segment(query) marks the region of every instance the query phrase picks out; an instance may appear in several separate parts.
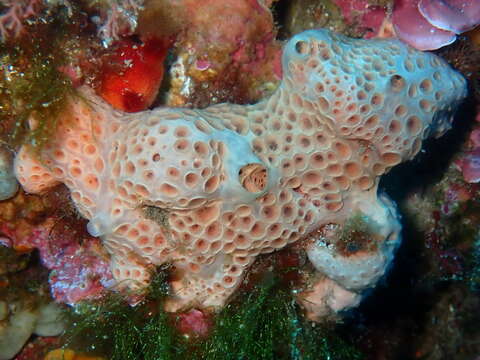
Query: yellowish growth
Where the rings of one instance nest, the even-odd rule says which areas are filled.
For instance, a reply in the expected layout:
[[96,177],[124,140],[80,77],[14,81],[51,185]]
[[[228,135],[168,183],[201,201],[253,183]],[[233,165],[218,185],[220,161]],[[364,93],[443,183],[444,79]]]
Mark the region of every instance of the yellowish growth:
[[367,216],[361,212],[357,212],[351,217],[347,219],[343,226],[337,230],[337,236],[338,240],[336,244],[336,247],[341,255],[348,256],[354,255],[360,252],[373,252],[377,250],[379,240],[375,234],[379,234],[378,233]]

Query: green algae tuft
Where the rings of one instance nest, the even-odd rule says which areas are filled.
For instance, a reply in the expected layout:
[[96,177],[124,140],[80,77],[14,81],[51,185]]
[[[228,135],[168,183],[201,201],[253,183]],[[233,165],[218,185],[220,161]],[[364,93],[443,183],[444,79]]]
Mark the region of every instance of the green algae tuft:
[[252,292],[246,292],[242,294],[229,305],[218,315],[215,328],[211,337],[204,345],[203,352],[203,358],[212,360],[269,359],[311,359],[319,360],[362,359],[361,354],[323,325],[314,325],[304,319],[291,291],[281,286],[281,282],[273,274],[269,274]]
[[75,93],[70,79],[62,71],[69,60],[69,55],[75,52],[73,44],[79,39],[72,32],[72,26],[67,24],[73,20],[65,14],[61,7],[56,11],[38,18],[28,29],[29,34],[35,32],[36,36],[24,36],[13,42],[0,43],[0,119],[1,141],[15,147],[25,143],[30,143],[38,152],[45,145],[50,137],[54,134],[58,117],[65,108],[66,100]]
[[360,212],[358,212],[346,220],[343,226],[337,230],[337,236],[338,240],[336,245],[340,253],[346,256],[352,255],[360,251],[371,252],[377,250],[377,243],[376,234],[377,232],[368,216]]

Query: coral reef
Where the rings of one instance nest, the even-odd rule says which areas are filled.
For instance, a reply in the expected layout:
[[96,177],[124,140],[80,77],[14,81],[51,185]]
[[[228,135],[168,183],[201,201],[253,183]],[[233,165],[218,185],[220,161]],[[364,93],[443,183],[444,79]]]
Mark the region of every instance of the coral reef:
[[[283,55],[283,82],[270,98],[255,105],[244,106],[224,104],[201,110],[161,109],[129,115],[114,111],[89,91],[84,89],[82,98],[72,98],[59,121],[56,139],[47,144],[42,154],[35,156],[28,145],[22,147],[15,160],[16,175],[25,190],[34,193],[43,192],[62,181],[67,186],[78,211],[89,220],[87,228],[91,235],[100,237],[111,256],[112,274],[120,285],[138,289],[148,284],[154,266],[169,262],[175,267],[171,296],[166,305],[170,311],[192,306],[221,307],[241,282],[244,273],[259,254],[272,252],[301,239],[318,274],[317,285],[328,278],[356,303],[358,295],[375,284],[387,268],[399,243],[400,226],[395,206],[385,195],[377,196],[377,184],[380,176],[399,163],[413,158],[421,148],[423,138],[442,135],[450,126],[452,111],[466,95],[466,81],[435,55],[417,52],[397,41],[354,40],[322,30],[301,33],[286,43]],[[341,231],[354,213],[361,213],[366,226],[354,236],[350,247]],[[332,292],[328,290],[312,310],[313,314],[323,314]],[[158,208],[159,217],[145,218],[145,206]],[[351,304],[347,301],[341,306],[330,302],[330,309],[338,310]],[[361,245],[367,236],[372,245]],[[324,290],[311,284],[315,292]],[[306,293],[298,298],[308,300]]]
[[[295,359],[336,360],[377,359],[472,360],[480,355],[480,183],[480,70],[480,26],[469,31],[479,20],[477,1],[451,0],[61,0],[0,0],[0,321],[0,355],[20,360]],[[33,332],[42,308],[62,308],[67,325],[63,336],[40,336]],[[322,27],[355,38],[395,38],[421,48],[453,42],[426,56],[396,41],[356,41],[325,32],[298,33]],[[453,129],[436,141],[427,139],[445,132],[464,90],[464,83],[445,63],[449,64],[467,80],[470,95],[460,108]],[[12,175],[12,156],[17,153],[17,169],[24,164],[27,194]],[[66,324],[55,317],[48,323],[58,330],[43,335],[56,335]],[[161,109],[163,105],[196,109]],[[284,41],[299,33],[294,43]]]

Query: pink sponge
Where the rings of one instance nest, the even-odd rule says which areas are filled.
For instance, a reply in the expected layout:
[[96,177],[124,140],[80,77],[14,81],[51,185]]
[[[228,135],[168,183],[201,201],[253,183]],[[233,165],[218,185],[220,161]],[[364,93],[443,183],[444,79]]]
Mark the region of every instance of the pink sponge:
[[[172,296],[167,303],[168,311],[195,306],[203,308],[222,306],[240,284],[245,273],[258,255],[270,253],[300,240],[320,277],[328,277],[329,290],[316,293],[334,297],[329,303],[333,311],[356,304],[364,289],[371,288],[386,270],[400,241],[400,226],[395,206],[387,197],[377,195],[378,179],[392,167],[416,156],[425,137],[442,135],[451,125],[452,112],[466,94],[466,81],[437,56],[417,51],[398,41],[350,39],[323,29],[298,34],[285,45],[282,58],[283,82],[272,96],[254,105],[221,104],[202,110],[164,108],[132,114],[116,112],[85,88],[82,99],[73,99],[58,127],[58,135],[36,161],[27,145],[16,157],[16,174],[22,185],[30,191],[43,191],[56,182],[62,182],[70,189],[72,199],[81,214],[89,220],[88,231],[101,239],[111,258],[112,274],[121,287],[140,288],[148,284],[154,267],[169,261],[177,271],[172,282]],[[320,229],[329,226],[341,229],[356,212],[362,215],[369,227],[369,246],[350,246],[342,244],[336,233],[321,237]]]

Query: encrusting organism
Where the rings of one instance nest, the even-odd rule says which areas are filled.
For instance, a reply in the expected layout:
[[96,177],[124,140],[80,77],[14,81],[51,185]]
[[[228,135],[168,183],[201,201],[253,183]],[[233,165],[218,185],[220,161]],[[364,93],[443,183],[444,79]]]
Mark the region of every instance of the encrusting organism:
[[[112,273],[120,287],[141,288],[148,284],[154,267],[169,262],[175,270],[171,283],[172,293],[166,303],[167,311],[193,307],[222,307],[241,282],[245,272],[259,254],[270,253],[300,240],[319,276],[299,296],[312,318],[357,304],[364,290],[373,286],[386,270],[400,242],[400,225],[395,205],[387,196],[377,194],[378,179],[395,165],[413,158],[420,151],[424,138],[441,135],[450,127],[453,111],[466,95],[466,80],[438,56],[417,51],[396,40],[356,40],[324,30],[312,30],[297,35],[285,44],[283,55],[283,81],[272,97],[253,105],[220,104],[201,110],[163,108],[131,114],[115,111],[86,88],[78,89],[82,96],[72,98],[58,123],[57,135],[37,158],[30,145],[24,145],[15,158],[16,177],[27,192],[40,193],[59,183],[66,185],[79,212],[89,220],[87,228],[91,235],[100,237],[111,258]],[[336,246],[342,226],[358,213],[366,224],[361,239],[371,236],[369,246],[349,247]],[[145,207],[157,207],[167,220],[156,222],[154,217],[145,218]],[[338,230],[322,231],[326,225]]]
[[5,147],[0,145],[0,201],[7,199],[11,197],[16,193],[18,189],[18,185],[13,172],[13,159],[12,155],[9,150]]

